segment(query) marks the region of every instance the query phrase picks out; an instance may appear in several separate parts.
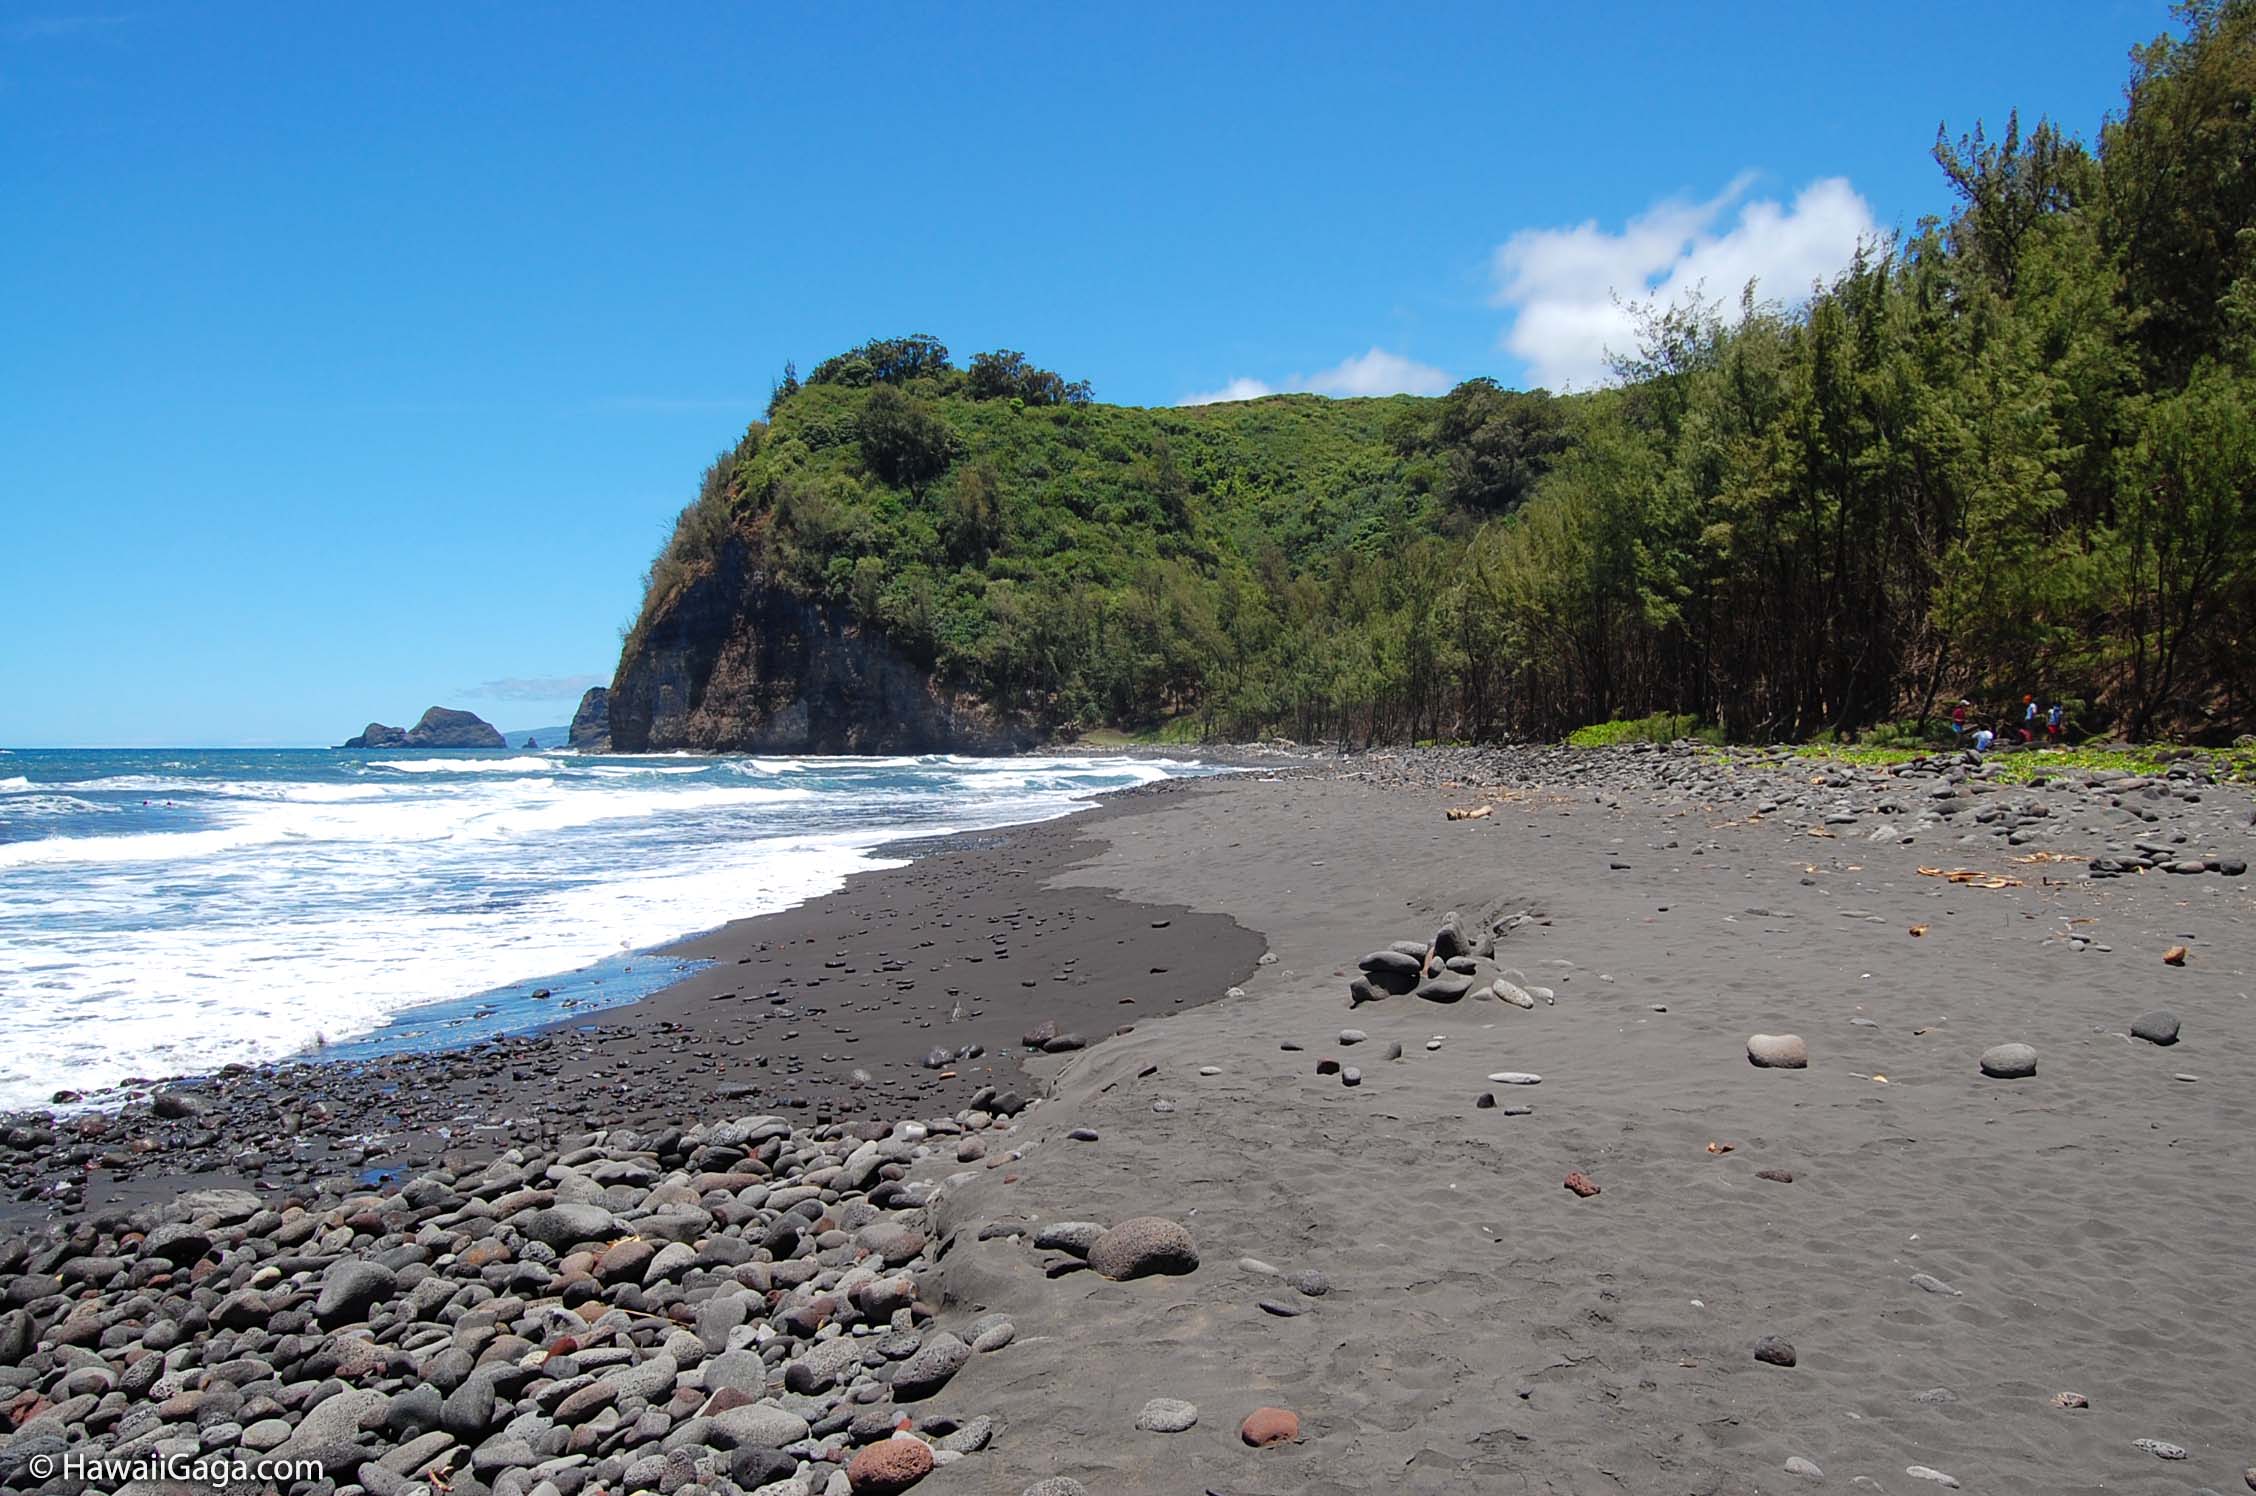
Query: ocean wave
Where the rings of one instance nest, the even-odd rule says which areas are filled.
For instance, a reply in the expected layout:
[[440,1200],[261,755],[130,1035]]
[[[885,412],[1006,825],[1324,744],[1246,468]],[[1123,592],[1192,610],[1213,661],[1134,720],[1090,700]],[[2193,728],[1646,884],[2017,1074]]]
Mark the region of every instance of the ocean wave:
[[[663,817],[666,813],[756,807],[807,799],[811,790],[743,788],[556,791],[543,779],[493,787],[499,794],[395,796],[378,803],[302,804],[275,801],[226,825],[202,829],[103,836],[58,836],[0,846],[0,868],[68,864],[168,863],[198,860],[273,844],[386,844],[502,841],[622,819]],[[525,785],[537,786],[539,794],[510,793]]]
[[65,794],[26,794],[18,791],[19,797],[10,799],[4,808],[8,817],[21,819],[36,816],[117,813],[122,807],[105,805]]
[[560,768],[559,759],[545,756],[519,756],[503,759],[465,759],[443,758],[412,760],[370,760],[367,767],[409,773],[546,773]]
[[31,788],[31,782],[27,776],[12,776],[0,780],[0,792],[11,792],[25,790]]

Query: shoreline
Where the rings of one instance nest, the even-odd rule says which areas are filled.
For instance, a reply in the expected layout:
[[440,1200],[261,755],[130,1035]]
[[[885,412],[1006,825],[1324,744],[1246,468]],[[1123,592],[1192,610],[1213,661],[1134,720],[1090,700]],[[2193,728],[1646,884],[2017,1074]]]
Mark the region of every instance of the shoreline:
[[[77,1364],[52,1343],[76,1323],[128,1361],[144,1346],[131,1295],[178,1295],[214,1316],[228,1291],[256,1291],[287,1328],[197,1331],[204,1381],[246,1349],[284,1366],[279,1432],[299,1439],[324,1376],[367,1404],[337,1459],[414,1458],[360,1481],[378,1496],[654,1488],[675,1453],[716,1496],[828,1496],[861,1459],[930,1460],[920,1492],[1013,1494],[1061,1478],[1098,1492],[1216,1488],[1248,1496],[1483,1489],[1722,1493],[1826,1484],[1924,1490],[1915,1465],[1987,1494],[2229,1486],[2248,1465],[2245,1244],[2256,1234],[2256,1107],[2243,1081],[2256,1057],[2256,804],[2191,764],[2167,776],[2080,774],[2033,785],[1949,758],[1887,768],[1674,751],[1406,751],[1314,762],[1311,774],[1174,782],[1110,797],[1100,808],[850,882],[820,913],[745,921],[723,974],[768,972],[609,1036],[556,1035],[486,1078],[528,1124],[367,1187],[329,1167],[244,1204],[161,1201],[110,1228],[88,1213],[7,1279],[38,1392],[57,1438],[195,1438],[196,1425],[66,1397]],[[1478,995],[1349,1002],[1360,958],[1397,940],[1425,945],[1454,910],[1478,971],[1520,983],[1532,1007]],[[1036,1104],[1006,1108],[995,1070],[941,1082],[919,1062],[969,972]],[[1144,1216],[1176,1222],[1195,1244],[1196,1268],[1120,1279],[1096,1268],[1096,1232]],[[498,1403],[486,1421],[435,1427],[412,1409],[454,1348],[470,1368],[499,1326]],[[783,1025],[735,1018],[744,999],[796,1013],[801,1071],[733,1092],[737,1039]],[[1015,1054],[1036,1011],[1074,1023],[1136,1012],[1134,1032],[1050,1055]],[[840,1028],[901,1058],[820,1119]],[[169,1211],[199,1221],[213,1264],[152,1269],[138,1229]],[[387,1298],[315,1313],[348,1264],[414,1261]],[[427,1319],[421,1271],[499,1307]],[[565,1312],[596,1347],[521,1376]],[[1239,1422],[1263,1405],[1296,1414],[1296,1438],[1249,1449]],[[1751,1066],[1751,1034],[1801,1036],[1806,1069]],[[1979,1057],[2005,1041],[2038,1050],[2033,1077],[1987,1077]],[[542,1215],[571,1201],[608,1211],[587,1242]],[[783,1429],[773,1460],[747,1455],[731,1417]],[[1139,1427],[1155,1397],[1196,1405],[1181,1433]],[[1753,1355],[1766,1336],[1794,1344],[1791,1366]]]
[[[919,848],[910,863],[856,870],[834,891],[649,948],[633,959],[701,963],[638,997],[503,1032],[355,1056],[308,1052],[266,1065],[157,1080],[98,1108],[25,1108],[0,1117],[14,1135],[50,1135],[46,1147],[0,1147],[0,1231],[36,1226],[57,1208],[71,1215],[137,1208],[196,1187],[305,1186],[325,1174],[392,1177],[446,1155],[475,1156],[575,1125],[595,1126],[758,1103],[826,1120],[936,1106],[987,1085],[1025,1088],[1016,1039],[1046,1019],[1088,1043],[1141,1016],[1133,1004],[1097,1004],[1091,984],[1112,996],[1144,964],[1214,971],[1209,1001],[1250,969],[1252,956],[1226,954],[1256,938],[1190,918],[1152,929],[1140,905],[1079,910],[1028,894],[1076,857],[1086,826],[1126,800],[1190,780],[1163,781],[1098,794],[1089,808],[1039,821],[882,843],[870,856]],[[960,911],[961,935],[923,940],[921,950],[850,956],[878,916],[888,921],[943,879],[976,890]],[[1067,981],[1039,983],[1017,976],[1030,952],[991,954],[988,928],[1035,931],[1066,967]],[[943,1068],[922,1064],[941,1039],[984,1052]],[[230,1152],[234,1138],[288,1139],[288,1148],[253,1148],[247,1161]],[[791,1052],[816,1029],[840,1051]],[[66,1181],[82,1191],[27,1199],[27,1192]],[[680,1057],[701,1045],[714,1054],[692,1067]],[[532,1102],[516,1093],[536,1080],[548,1094]],[[1135,941],[1128,958],[1093,947]],[[1059,921],[1091,926],[1071,933],[1049,927]]]

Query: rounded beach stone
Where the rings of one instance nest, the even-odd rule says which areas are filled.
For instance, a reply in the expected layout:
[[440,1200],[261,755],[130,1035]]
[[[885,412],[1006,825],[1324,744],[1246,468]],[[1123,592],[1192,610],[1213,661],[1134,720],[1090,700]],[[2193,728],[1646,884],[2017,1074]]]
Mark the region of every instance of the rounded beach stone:
[[1103,1277],[1119,1281],[1159,1274],[1186,1274],[1196,1269],[1200,1259],[1191,1233],[1179,1223],[1159,1217],[1141,1217],[1122,1222],[1095,1240],[1088,1252],[1088,1264]]
[[851,1491],[876,1496],[888,1496],[911,1488],[934,1468],[934,1454],[923,1441],[910,1436],[899,1435],[870,1444],[857,1452],[846,1468]]
[[916,1400],[936,1394],[972,1356],[971,1347],[954,1334],[944,1331],[934,1337],[899,1366],[892,1385],[896,1401]]
[[2005,1043],[1993,1046],[1982,1053],[1979,1063],[1983,1073],[1994,1078],[2024,1078],[2035,1075],[2037,1068],[2037,1053],[2032,1046],[2021,1043]]
[[2166,1008],[2158,1008],[2142,1014],[2130,1025],[2131,1036],[2159,1046],[2169,1046],[2179,1041],[2180,1019],[2174,1012]]
[[1297,1440],[1299,1436],[1299,1421],[1297,1415],[1288,1410],[1272,1407],[1261,1407],[1246,1416],[1241,1425],[1240,1436],[1244,1443],[1257,1448]]
[[1798,1035],[1753,1034],[1747,1041],[1748,1058],[1753,1065],[1764,1068],[1806,1068],[1808,1061],[1807,1043]]
[[1197,1425],[1199,1414],[1195,1404],[1179,1399],[1161,1397],[1149,1400],[1138,1415],[1135,1426],[1142,1431],[1170,1434],[1185,1431]]
[[1823,1470],[1813,1462],[1805,1458],[1797,1456],[1788,1458],[1783,1467],[1787,1473],[1813,1480],[1823,1480]]
[[1765,1335],[1754,1344],[1753,1353],[1755,1360],[1783,1367],[1793,1367],[1798,1363],[1795,1349],[1790,1343],[1779,1337]]
[[1020,1496],[1089,1496],[1087,1489],[1082,1483],[1069,1477],[1049,1477],[1026,1486]]

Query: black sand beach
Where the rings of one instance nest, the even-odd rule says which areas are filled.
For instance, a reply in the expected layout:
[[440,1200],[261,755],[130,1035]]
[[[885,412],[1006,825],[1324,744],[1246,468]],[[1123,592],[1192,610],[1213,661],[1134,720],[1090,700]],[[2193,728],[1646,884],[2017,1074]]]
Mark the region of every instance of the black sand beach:
[[[697,942],[713,964],[673,990],[576,1031],[364,1068],[221,1078],[180,1118],[130,1108],[91,1144],[116,1170],[9,1132],[11,1185],[84,1176],[88,1203],[7,1247],[0,1352],[11,1423],[0,1478],[22,1487],[32,1454],[77,1445],[318,1449],[338,1490],[544,1496],[645,1489],[794,1496],[851,1489],[949,1492],[1782,1491],[1813,1483],[1880,1491],[2076,1492],[2237,1490],[2255,1460],[2249,1245],[2256,1222],[2249,793],[2198,779],[2075,775],[2031,786],[1945,759],[1895,772],[1756,756],[1496,750],[1327,761],[1319,773],[1178,785],[855,880],[837,895]],[[1359,959],[1396,941],[1429,945],[1451,911],[1467,939],[1468,992],[1349,1004]],[[1807,1068],[1751,1065],[1755,1034],[1798,1036]],[[1240,1426],[1260,1407],[1289,1410],[1298,1430],[1259,1449]],[[2034,1075],[1985,1075],[1986,1051],[2032,1045]],[[1019,1041],[1045,1019],[1091,1046],[1037,1054]],[[232,1178],[258,1193],[173,1199],[182,1186]],[[1144,1216],[1182,1227],[1197,1265],[1159,1228],[1099,1231]]]

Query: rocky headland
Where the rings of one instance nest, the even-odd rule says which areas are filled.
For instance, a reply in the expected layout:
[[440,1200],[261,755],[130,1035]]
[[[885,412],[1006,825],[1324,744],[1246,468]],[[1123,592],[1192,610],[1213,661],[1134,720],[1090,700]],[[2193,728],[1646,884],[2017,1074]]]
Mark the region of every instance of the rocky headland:
[[896,647],[880,628],[830,604],[799,596],[775,583],[742,537],[732,535],[697,576],[646,612],[625,645],[605,706],[612,748],[625,753],[689,750],[837,754],[847,753],[1004,752],[1034,746],[1043,736],[1031,725],[1013,720],[976,694],[950,688]]

